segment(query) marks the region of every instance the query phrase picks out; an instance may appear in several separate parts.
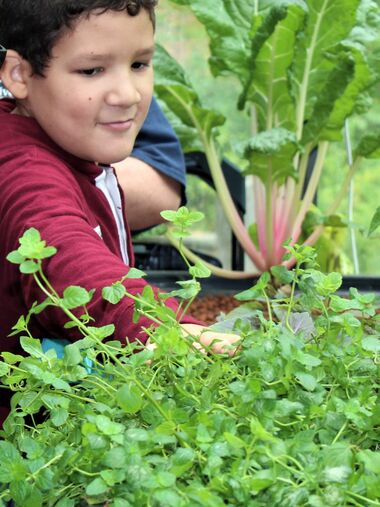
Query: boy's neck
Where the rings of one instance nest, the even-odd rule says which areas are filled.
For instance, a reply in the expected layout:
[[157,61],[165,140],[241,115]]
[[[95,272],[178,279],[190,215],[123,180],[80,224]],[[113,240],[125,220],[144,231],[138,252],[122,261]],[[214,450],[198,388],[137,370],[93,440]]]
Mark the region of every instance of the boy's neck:
[[11,112],[11,114],[14,114],[22,116],[30,117],[30,116],[25,108],[21,107],[19,103],[18,105],[17,102],[15,107]]

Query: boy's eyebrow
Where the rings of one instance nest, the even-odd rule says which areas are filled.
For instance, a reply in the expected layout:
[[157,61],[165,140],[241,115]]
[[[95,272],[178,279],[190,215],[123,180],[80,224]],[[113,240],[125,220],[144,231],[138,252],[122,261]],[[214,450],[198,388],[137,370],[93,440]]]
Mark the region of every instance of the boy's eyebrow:
[[[75,59],[78,60],[96,61],[103,60],[109,60],[111,55],[107,53],[83,53],[85,54],[81,54],[77,55]],[[155,48],[155,46],[150,46],[152,47],[143,48],[139,50],[134,53],[134,57],[150,56],[154,54]]]
[[135,55],[138,56],[153,55],[155,51],[155,46],[152,46],[147,48],[143,48],[140,50],[136,51]]

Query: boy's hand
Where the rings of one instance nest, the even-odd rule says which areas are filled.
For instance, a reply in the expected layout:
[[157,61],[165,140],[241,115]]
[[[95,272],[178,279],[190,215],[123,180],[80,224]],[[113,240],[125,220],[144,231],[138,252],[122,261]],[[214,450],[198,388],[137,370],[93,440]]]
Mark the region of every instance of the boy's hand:
[[238,335],[230,333],[222,333],[213,331],[200,325],[192,324],[181,324],[181,327],[186,334],[196,340],[194,344],[198,349],[199,344],[207,347],[211,347],[212,352],[219,354],[226,353],[233,357],[238,347],[238,343],[242,337]]

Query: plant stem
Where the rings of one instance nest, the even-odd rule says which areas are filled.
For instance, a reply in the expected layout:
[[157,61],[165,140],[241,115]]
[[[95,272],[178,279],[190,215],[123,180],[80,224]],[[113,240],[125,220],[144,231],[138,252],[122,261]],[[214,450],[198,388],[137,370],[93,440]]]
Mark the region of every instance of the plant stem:
[[272,265],[273,259],[273,203],[272,199],[273,193],[272,168],[271,160],[268,165],[268,177],[266,181],[265,189],[266,219],[265,235],[266,253],[266,269]]
[[342,435],[346,428],[348,423],[348,421],[346,420],[335,437],[332,442],[332,445],[336,443],[339,439],[341,435]]
[[220,165],[219,160],[213,140],[208,141],[204,134],[202,133],[204,147],[210,170],[216,190],[227,219],[236,237],[249,257],[259,270],[265,270],[265,263],[260,252],[256,249],[234,204],[226,182]]
[[293,224],[291,235],[291,239],[293,244],[297,241],[300,235],[302,223],[308,210],[309,210],[313,201],[318,185],[323,168],[329,144],[326,140],[319,144],[317,157],[315,165],[300,208]]
[[[347,174],[343,183],[338,193],[337,197],[331,206],[328,210],[326,214],[330,215],[335,213],[344,197],[347,195],[348,189],[353,176],[358,168],[362,159],[360,156],[354,162],[352,166]],[[316,227],[312,234],[304,241],[304,245],[313,245],[317,240],[322,233],[324,228],[322,224],[321,226]],[[284,263],[284,266],[288,267],[288,268],[294,265],[294,259],[290,259],[290,260]]]
[[[348,208],[348,212],[349,230],[351,246],[354,269],[354,273],[358,275],[360,271],[356,237],[354,228],[352,226],[354,219],[354,178],[352,177],[349,187]],[[349,167],[351,168],[353,164],[352,147],[350,135],[349,124],[349,120],[346,118],[344,126],[344,135],[346,151],[347,162]]]
[[[229,279],[241,279],[256,278],[260,273],[256,272],[234,271],[221,268],[213,265],[202,259],[185,246],[183,246],[182,250],[184,254],[191,262],[195,263],[200,260],[210,271],[216,275]],[[168,230],[165,235],[171,243],[179,250],[179,242]]]
[[265,263],[261,254],[254,245],[236,208],[225,180],[215,145],[211,137],[209,138],[208,133],[203,130],[198,121],[191,108],[181,96],[175,93],[173,89],[168,90],[187,112],[199,134],[209,166],[214,185],[227,219],[236,237],[245,251],[252,261],[260,271],[265,271]]

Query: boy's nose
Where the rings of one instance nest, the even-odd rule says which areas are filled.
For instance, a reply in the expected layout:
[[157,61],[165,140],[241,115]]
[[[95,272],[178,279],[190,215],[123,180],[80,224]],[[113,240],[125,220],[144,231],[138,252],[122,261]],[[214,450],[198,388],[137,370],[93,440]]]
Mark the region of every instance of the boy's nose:
[[113,85],[110,91],[108,92],[106,102],[110,105],[128,107],[135,104],[139,103],[141,100],[141,95],[137,87],[129,80],[124,78],[122,79],[118,79]]

